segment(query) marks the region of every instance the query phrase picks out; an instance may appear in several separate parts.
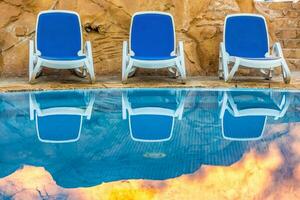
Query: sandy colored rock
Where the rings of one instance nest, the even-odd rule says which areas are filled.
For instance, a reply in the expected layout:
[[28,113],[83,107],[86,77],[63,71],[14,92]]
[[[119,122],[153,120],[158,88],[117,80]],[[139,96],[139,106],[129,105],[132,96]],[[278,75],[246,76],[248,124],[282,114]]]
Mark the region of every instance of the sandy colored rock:
[[[95,71],[97,75],[120,75],[121,71],[121,62],[122,42],[128,39],[131,16],[138,11],[156,10],[161,11],[170,12],[174,17],[176,28],[177,39],[184,41],[187,72],[189,76],[206,75],[217,75],[218,67],[218,62],[219,44],[222,39],[224,18],[229,14],[242,12],[263,14],[266,17],[269,28],[271,44],[275,41],[280,41],[286,49],[287,55],[294,55],[297,57],[289,58],[288,62],[293,70],[300,70],[298,55],[299,49],[300,28],[299,9],[300,3],[256,3],[252,0],[203,0],[199,1],[191,0],[142,0],[138,1],[126,0],[41,0],[37,1],[25,0],[0,1],[0,12],[5,14],[0,17],[0,46],[2,53],[0,56],[0,73],[2,77],[13,77],[17,76],[26,77],[28,74],[28,40],[34,38],[36,17],[39,12],[43,10],[54,9],[75,10],[80,14],[83,30],[84,39],[92,41]],[[137,74],[166,74],[165,70],[157,71],[139,70]],[[249,74],[256,73],[251,70],[242,70],[240,74]],[[48,70],[47,73],[58,73],[54,70]]]
[[22,26],[19,26],[15,28],[15,35],[18,37],[25,36],[27,32],[27,28]]

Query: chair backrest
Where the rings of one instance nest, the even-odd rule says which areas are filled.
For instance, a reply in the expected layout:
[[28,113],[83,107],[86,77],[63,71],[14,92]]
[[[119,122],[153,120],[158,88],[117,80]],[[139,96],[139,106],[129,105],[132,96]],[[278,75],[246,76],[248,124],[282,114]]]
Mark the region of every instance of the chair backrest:
[[79,16],[77,13],[68,11],[43,11],[38,16],[36,32],[36,45],[37,50],[41,52],[42,56],[55,57],[66,57],[77,56],[79,51],[82,49],[82,40],[81,25]]
[[226,139],[235,140],[245,140],[243,141],[260,139],[262,136],[264,130],[267,117],[265,116],[247,116],[237,117],[233,116],[230,112],[226,110],[224,114],[223,121],[222,120],[223,135]]
[[170,56],[175,50],[175,34],[173,18],[170,14],[166,13],[158,12],[141,12],[135,14],[132,18],[130,33],[130,51],[134,52],[134,56],[147,57],[166,57]]
[[265,57],[265,54],[269,52],[269,47],[268,34],[266,22],[264,17],[259,15],[249,14],[238,14],[234,15],[230,15],[225,18],[224,32],[224,37],[223,41],[225,42],[225,47],[230,56],[244,57],[253,58],[261,58]]

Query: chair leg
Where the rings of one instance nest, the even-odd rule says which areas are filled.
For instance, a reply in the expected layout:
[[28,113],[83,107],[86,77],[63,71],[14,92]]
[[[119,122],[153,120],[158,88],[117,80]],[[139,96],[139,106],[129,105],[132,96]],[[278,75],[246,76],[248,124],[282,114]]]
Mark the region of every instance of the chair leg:
[[33,94],[29,94],[29,103],[30,115],[30,119],[31,121],[34,120],[34,113],[33,98]]
[[30,40],[29,43],[29,66],[28,64],[29,68],[29,82],[31,82],[33,73],[34,65],[34,44],[32,40]]
[[225,112],[228,99],[228,97],[227,92],[223,92],[223,96],[221,101],[219,103],[221,108],[220,110],[219,117],[221,120],[224,116],[224,114]]
[[186,82],[186,71],[185,64],[184,49],[183,42],[180,41],[178,44],[178,50],[179,56],[176,63],[177,65],[178,70],[179,68],[179,72],[181,76],[181,82],[184,83]]
[[183,83],[183,85],[186,81],[186,75],[185,68],[182,64],[179,59],[176,61],[176,66],[178,71],[179,71],[181,79],[181,83]]
[[137,68],[136,67],[132,67],[131,71],[129,72],[128,77],[133,77],[135,75]]
[[71,70],[75,75],[81,78],[85,78],[87,75],[87,71],[84,67],[82,68],[78,68]]
[[269,71],[269,75],[268,73],[269,77],[268,75],[269,80],[271,80],[273,76],[274,70],[272,67]]
[[177,68],[169,67],[168,70],[170,77],[175,78],[179,77],[179,74]]
[[130,59],[127,66],[125,62],[125,65],[122,66],[122,82],[124,83],[128,83],[125,81],[127,81],[129,73],[131,72],[133,65],[133,61],[131,60]]
[[32,83],[35,79],[38,73],[40,72],[42,63],[41,60],[38,60],[36,65],[32,68],[32,71],[29,82]]
[[128,47],[128,43],[127,41],[123,41],[122,57],[122,81],[124,84],[127,80],[128,76],[128,74],[126,74],[127,69],[129,64],[128,61],[129,63]]
[[285,60],[283,59],[282,58],[281,65],[283,78],[285,83],[288,84],[290,83],[291,79],[291,73]]
[[[237,58],[236,62],[235,62],[233,67],[227,77],[228,78],[225,78],[226,83],[227,81],[231,81],[234,75],[238,69],[239,65],[239,63],[240,63],[238,59]],[[227,69],[228,71],[228,65],[226,65]]]
[[123,120],[127,119],[127,116],[126,103],[125,104],[126,100],[125,99],[127,96],[126,92],[123,92],[122,95],[122,118]]
[[94,70],[93,63],[87,60],[85,62],[85,67],[87,70],[89,74],[91,83],[94,83],[95,81],[95,75]]
[[261,74],[262,73],[266,80],[271,80],[273,76],[273,73],[274,69],[272,68],[268,69],[260,69]]
[[219,79],[224,79],[223,63],[223,57],[221,48],[220,47],[219,54],[219,68],[218,72],[219,76]]
[[228,66],[228,62],[226,58],[224,58],[224,55],[221,60],[222,71],[223,79],[226,81],[228,81],[229,70]]

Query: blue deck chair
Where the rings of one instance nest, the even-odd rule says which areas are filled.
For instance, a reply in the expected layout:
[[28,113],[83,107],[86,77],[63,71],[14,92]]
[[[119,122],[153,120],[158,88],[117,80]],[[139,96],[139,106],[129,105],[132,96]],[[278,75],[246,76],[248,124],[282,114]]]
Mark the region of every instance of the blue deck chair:
[[223,97],[221,102],[221,107],[220,116],[222,123],[222,134],[224,138],[230,140],[241,141],[258,140],[262,138],[264,131],[266,123],[267,117],[273,117],[276,119],[282,118],[286,113],[290,103],[290,97],[284,94],[279,98],[275,98],[272,91],[263,92],[237,91],[233,91],[229,92],[224,92]]
[[137,90],[135,91],[127,91],[123,92],[122,97],[122,112],[124,121],[128,117],[129,129],[131,137],[134,141],[145,142],[161,142],[170,140],[172,137],[175,118],[182,119],[183,111],[184,109],[185,95],[184,91],[178,91],[174,94],[170,94],[169,91],[141,91]]
[[66,143],[78,141],[80,137],[81,130],[83,117],[85,117],[89,120],[91,117],[92,110],[95,99],[93,93],[77,92],[59,92],[57,93],[48,92],[44,93],[36,93],[30,94],[29,100],[30,104],[30,119],[35,121],[36,126],[36,130],[38,138],[41,142],[50,143]]
[[155,69],[164,68],[168,68],[171,73],[180,74],[182,82],[184,82],[186,78],[184,55],[183,42],[178,42],[178,47],[176,50],[176,41],[174,23],[172,15],[164,12],[138,12],[133,15],[131,22],[129,44],[129,48],[126,40],[123,43],[122,76],[122,81],[125,83],[128,77],[134,74],[137,67],[142,68]]
[[[235,14],[231,15],[228,15],[225,20],[224,29],[223,42],[220,43],[219,64],[219,77],[230,82],[240,66],[251,68],[260,69],[263,74],[269,79],[271,79],[275,67],[281,67],[284,81],[285,83],[289,83],[291,78],[290,71],[284,57],[280,43],[275,43],[270,53],[268,29],[265,18],[263,16],[254,14]],[[234,64],[230,71],[229,70],[229,65]]]
[[81,24],[79,15],[75,12],[59,10],[51,10],[47,11],[43,11],[38,14],[36,29],[35,46],[33,40],[30,40],[29,45],[29,81],[32,82],[41,72],[44,67],[59,69],[73,69],[79,75],[84,76],[88,73],[92,82],[95,81],[91,44],[88,40],[85,44],[85,48],[83,50],[82,41],[82,35]]

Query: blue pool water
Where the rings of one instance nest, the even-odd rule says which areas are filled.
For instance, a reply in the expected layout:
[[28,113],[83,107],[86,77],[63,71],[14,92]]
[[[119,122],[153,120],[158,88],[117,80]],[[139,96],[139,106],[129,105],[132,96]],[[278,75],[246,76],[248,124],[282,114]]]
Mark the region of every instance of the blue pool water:
[[294,147],[293,143],[300,140],[300,134],[297,130],[297,125],[300,121],[300,93],[268,90],[225,90],[171,89],[114,89],[110,90],[70,91],[18,93],[0,93],[0,178],[3,179],[19,170],[25,165],[42,167],[51,174],[56,184],[64,188],[71,188],[95,186],[105,182],[134,179],[164,180],[174,178],[187,174],[193,174],[203,166],[225,166],[229,168],[233,165],[240,162],[247,153],[253,150],[259,155],[264,155],[269,149],[271,144],[276,144],[283,158],[283,163],[279,170],[280,179],[295,177],[295,169],[300,163],[300,146]]

